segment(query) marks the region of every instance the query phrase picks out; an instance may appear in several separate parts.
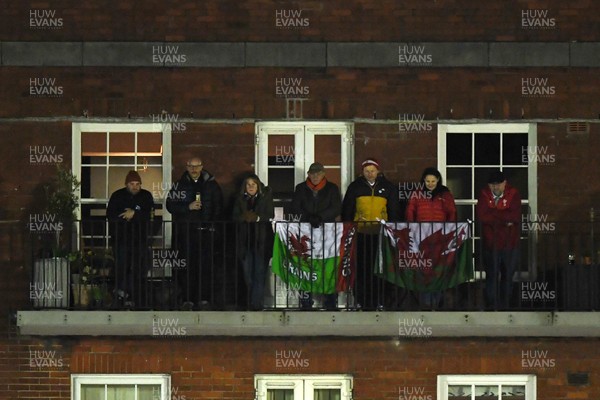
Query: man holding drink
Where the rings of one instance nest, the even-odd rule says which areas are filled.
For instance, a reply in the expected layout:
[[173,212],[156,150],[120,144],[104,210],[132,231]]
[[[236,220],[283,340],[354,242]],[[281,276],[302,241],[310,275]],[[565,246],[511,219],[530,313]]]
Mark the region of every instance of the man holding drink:
[[213,223],[221,218],[223,199],[221,189],[213,175],[203,169],[203,162],[198,156],[189,159],[186,165],[186,171],[178,182],[174,184],[169,193],[166,203],[167,210],[173,215],[174,228],[173,233],[174,246],[179,252],[179,257],[185,257],[187,269],[176,274],[178,285],[182,290],[183,309],[191,309],[195,306],[200,307],[214,301],[213,263],[212,250],[215,246],[215,228]]

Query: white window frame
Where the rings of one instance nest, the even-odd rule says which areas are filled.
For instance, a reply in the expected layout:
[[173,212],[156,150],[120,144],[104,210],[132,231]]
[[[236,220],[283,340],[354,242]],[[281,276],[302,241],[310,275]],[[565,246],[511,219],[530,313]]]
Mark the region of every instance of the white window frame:
[[318,375],[314,374],[304,375],[288,375],[266,374],[255,375],[254,383],[256,392],[256,400],[267,400],[267,390],[272,389],[294,389],[294,400],[314,400],[314,389],[339,389],[341,394],[341,400],[352,400],[353,376],[345,374],[334,374]]
[[[438,168],[442,176],[446,176],[447,158],[446,160],[447,133],[464,133],[468,132],[483,133],[528,133],[528,146],[537,146],[537,124],[533,123],[476,123],[472,124],[438,124]],[[532,214],[537,214],[537,163],[530,163],[527,168],[528,170],[528,197],[526,203],[528,203]],[[477,193],[480,188],[473,188],[476,189],[473,193]]]
[[[447,177],[447,161],[446,154],[448,133],[501,133],[505,134],[516,133],[527,133],[528,137],[528,146],[537,146],[537,123],[518,123],[500,122],[498,123],[467,123],[445,124],[438,124],[438,144],[437,149],[438,165],[438,169],[443,177]],[[537,177],[537,163],[530,163],[527,167],[528,193],[527,199],[523,199],[523,203],[528,205],[532,215],[537,215],[538,206]],[[537,243],[537,232],[533,231],[529,233],[529,254],[528,271],[522,271],[519,280],[535,280],[537,273],[537,252],[535,251],[535,243]],[[479,188],[472,187],[475,199],[468,201],[457,200],[456,205],[472,205],[476,204],[476,198]],[[476,279],[485,278],[485,271],[476,271]],[[474,151],[474,142],[471,150],[472,156]],[[475,184],[473,179],[471,185]]]
[[[537,393],[536,389],[537,383],[536,375],[517,375],[499,374],[497,375],[438,375],[437,380],[437,400],[452,400],[453,397],[448,397],[448,387],[457,385],[464,386],[472,386],[471,397],[475,400],[475,390],[473,390],[475,386],[496,386],[500,385],[505,386],[525,386],[525,400],[536,400]],[[497,399],[502,400],[502,394],[499,392]],[[506,399],[510,400],[510,396]]]
[[[161,394],[160,399],[170,399],[171,387],[171,379],[170,375],[164,374],[71,374],[71,400],[81,400],[81,385],[103,385],[107,386],[128,385],[135,385],[137,389],[137,385],[160,385],[161,389]],[[136,391],[136,400],[137,398],[137,390]]]
[[[81,182],[81,159],[82,155],[81,146],[82,141],[81,138],[82,132],[87,133],[108,133],[112,132],[125,133],[162,133],[162,178],[163,182],[171,182],[172,164],[172,127],[170,123],[133,123],[85,122],[83,123],[72,123],[72,170],[75,177]],[[77,221],[81,219],[81,205],[86,203],[81,198],[81,188],[75,193],[79,199],[76,211],[75,212]],[[171,224],[164,224],[164,235],[165,245],[169,246],[171,242]],[[166,212],[166,195],[162,205],[163,212],[162,217],[163,221],[171,221],[172,217],[170,213]],[[79,231],[79,224],[77,228]]]
[[[255,123],[255,172],[264,183],[268,186],[268,138],[269,134],[286,135],[294,135],[295,139],[294,144],[295,165],[294,176],[295,184],[305,181],[308,168],[314,161],[314,136],[321,135],[340,135],[342,144],[340,157],[341,165],[332,166],[324,165],[326,167],[339,167],[341,174],[340,190],[343,196],[346,189],[353,179],[354,171],[354,127],[353,123],[337,121],[267,121]],[[303,140],[305,138],[310,140]]]

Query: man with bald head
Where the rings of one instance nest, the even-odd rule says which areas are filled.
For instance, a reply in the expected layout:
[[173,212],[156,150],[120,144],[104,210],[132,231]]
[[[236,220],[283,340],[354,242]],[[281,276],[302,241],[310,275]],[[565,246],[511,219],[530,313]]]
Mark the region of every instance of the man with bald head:
[[212,256],[212,251],[215,245],[215,228],[213,222],[221,220],[223,199],[221,188],[212,175],[204,169],[202,159],[198,157],[192,157],[187,161],[186,170],[178,182],[174,183],[167,198],[166,205],[168,211],[173,215],[174,229],[174,246],[179,252],[179,257],[184,257],[187,261],[187,269],[177,274],[178,285],[182,290],[184,308],[189,309],[195,306],[200,307],[204,304],[214,300],[214,290]]

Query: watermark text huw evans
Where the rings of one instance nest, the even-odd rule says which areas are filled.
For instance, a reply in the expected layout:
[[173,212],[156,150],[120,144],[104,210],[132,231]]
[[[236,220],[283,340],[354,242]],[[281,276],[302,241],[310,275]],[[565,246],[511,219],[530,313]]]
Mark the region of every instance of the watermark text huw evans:
[[64,22],[62,17],[57,16],[57,9],[29,9],[29,27],[32,29],[62,29]]
[[304,10],[298,9],[279,9],[275,11],[275,27],[282,29],[292,29],[307,28],[310,26],[310,22],[309,18],[304,15],[303,16]]
[[557,26],[555,18],[549,16],[549,9],[525,9],[521,11],[521,27],[524,29],[553,29]]

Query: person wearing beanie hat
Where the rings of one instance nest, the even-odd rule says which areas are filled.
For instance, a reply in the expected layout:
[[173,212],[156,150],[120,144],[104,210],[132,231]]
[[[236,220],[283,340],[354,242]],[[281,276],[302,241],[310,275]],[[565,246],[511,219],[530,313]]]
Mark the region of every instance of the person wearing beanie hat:
[[125,181],[125,185],[128,185],[128,183],[133,182],[139,182],[141,186],[142,181],[140,176],[138,172],[134,170],[130,170],[126,176]]
[[137,171],[132,170],[126,175],[125,182],[125,187],[113,192],[110,198],[107,209],[107,219],[117,221],[123,220],[129,222],[136,222],[149,220],[154,203],[153,198],[150,192],[142,188],[142,179]]
[[361,168],[363,168],[363,169],[368,166],[373,166],[378,170],[380,170],[380,166],[378,161],[373,158],[368,158],[361,163]]
[[111,194],[106,213],[109,224],[109,231],[116,262],[115,281],[115,306],[124,306],[142,305],[145,294],[142,287],[143,278],[146,272],[146,264],[145,257],[148,247],[148,230],[154,205],[154,201],[150,192],[141,188],[141,178],[138,172],[132,170],[127,173],[125,180],[125,186]]
[[366,309],[372,309],[376,307],[382,307],[384,303],[383,294],[383,282],[375,278],[372,272],[378,243],[378,235],[380,228],[380,221],[396,222],[401,220],[400,205],[397,187],[384,177],[381,171],[381,165],[376,158],[368,157],[361,164],[363,174],[350,184],[343,199],[342,208],[342,221],[354,221],[358,223],[357,247],[356,279],[348,279],[355,287],[355,301]]
[[378,232],[379,228],[377,224],[372,224],[373,222],[377,223],[381,220],[392,221],[399,221],[401,217],[400,214],[400,206],[396,187],[381,174],[380,169],[380,163],[373,157],[365,159],[361,164],[363,174],[350,184],[343,201],[342,212],[342,219],[345,221],[351,221],[364,222],[360,228],[361,231],[373,233]]
[[477,222],[481,224],[482,230],[483,263],[486,273],[485,298],[487,307],[495,309],[507,309],[510,305],[512,290],[512,278],[519,259],[520,224],[521,216],[521,197],[517,189],[508,184],[504,172],[497,170],[489,174],[488,185],[481,190],[476,207]]

